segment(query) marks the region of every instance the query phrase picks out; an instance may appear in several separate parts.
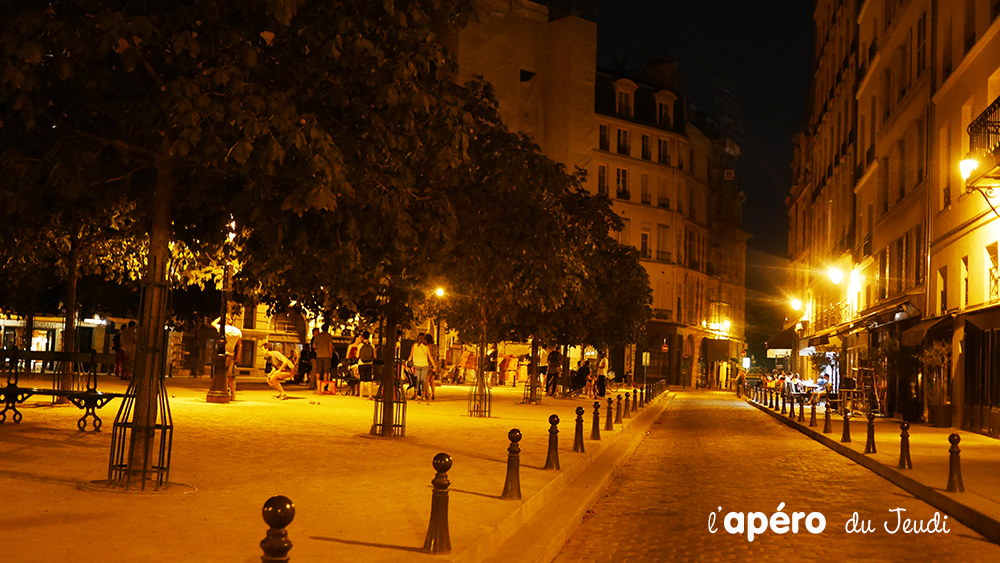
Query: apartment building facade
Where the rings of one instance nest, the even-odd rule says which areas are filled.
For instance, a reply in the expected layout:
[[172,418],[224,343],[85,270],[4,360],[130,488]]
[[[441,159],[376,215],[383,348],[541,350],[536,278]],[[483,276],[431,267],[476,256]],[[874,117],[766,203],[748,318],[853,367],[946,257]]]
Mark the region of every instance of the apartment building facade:
[[[996,185],[997,103],[1000,86],[1000,43],[996,39],[1000,3],[996,0],[822,0],[816,3],[817,51],[809,129],[796,139],[795,181],[789,199],[789,298],[803,303],[789,323],[798,337],[799,370],[810,374],[810,362],[800,359],[819,350],[839,351],[841,374],[863,379],[870,350],[883,343],[898,344],[915,352],[935,339],[952,343],[948,390],[956,426],[997,435],[998,379],[984,367],[999,353],[992,330],[1000,327],[1000,312],[991,311],[999,296],[995,286],[999,225],[989,197],[980,197],[963,182],[958,163],[975,150],[984,163],[970,181],[985,189]],[[891,376],[880,396],[885,411],[917,417],[926,407],[924,368],[914,367]]]
[[[740,229],[742,197],[734,171],[739,148],[679,96],[676,64],[658,61],[636,72],[614,73],[596,69],[596,22],[584,11],[550,9],[530,1],[483,0],[477,2],[478,20],[451,40],[459,62],[459,81],[481,75],[494,86],[502,117],[509,128],[530,134],[548,156],[572,169],[578,167],[588,171],[587,187],[596,196],[610,197],[626,228],[612,236],[637,248],[653,289],[655,317],[647,326],[647,341],[627,350],[611,350],[612,369],[624,371],[686,385],[718,385],[736,372],[733,361],[744,347],[745,271],[746,234]],[[642,352],[649,351],[649,366],[643,366]]]

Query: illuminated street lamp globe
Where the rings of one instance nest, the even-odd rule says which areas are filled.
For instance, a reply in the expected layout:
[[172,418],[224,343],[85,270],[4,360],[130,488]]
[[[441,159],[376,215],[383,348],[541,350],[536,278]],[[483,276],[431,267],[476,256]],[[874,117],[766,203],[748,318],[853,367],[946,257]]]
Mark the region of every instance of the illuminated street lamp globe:
[[435,291],[435,295],[439,297],[443,297],[445,294],[444,288],[438,287]]
[[801,310],[802,306],[802,302],[798,299],[792,299],[790,303],[791,306],[794,311],[798,311]]
[[830,278],[833,283],[837,285],[842,281],[843,277],[843,272],[836,268],[830,268],[828,272]]

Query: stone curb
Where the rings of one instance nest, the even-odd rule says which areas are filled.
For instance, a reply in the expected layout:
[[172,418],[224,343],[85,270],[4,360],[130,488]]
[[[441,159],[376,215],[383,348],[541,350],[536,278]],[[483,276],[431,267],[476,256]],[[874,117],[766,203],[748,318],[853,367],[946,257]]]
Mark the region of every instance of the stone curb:
[[[602,437],[600,450],[590,446],[598,444],[585,437],[585,444],[591,448],[582,454],[561,449],[560,455],[572,455],[578,460],[560,472],[558,476],[529,498],[523,499],[518,509],[485,533],[482,538],[450,558],[451,562],[462,563],[492,560],[508,562],[549,562],[556,556],[567,539],[580,524],[586,511],[593,506],[621,468],[638,446],[648,429],[673,399],[674,393],[665,393],[623,423],[624,429],[616,432],[612,438]],[[587,491],[581,495],[573,494],[567,502],[554,503],[566,492],[582,486]],[[537,523],[541,515],[550,516],[548,512],[555,512],[555,519],[546,519],[543,526]],[[596,474],[591,470],[596,466],[600,469]]]
[[944,493],[903,474],[895,468],[885,465],[834,440],[822,433],[800,424],[747,398],[748,403],[788,426],[798,431],[877,474],[921,500],[942,511],[993,542],[1000,544],[1000,522],[956,500],[951,493]]

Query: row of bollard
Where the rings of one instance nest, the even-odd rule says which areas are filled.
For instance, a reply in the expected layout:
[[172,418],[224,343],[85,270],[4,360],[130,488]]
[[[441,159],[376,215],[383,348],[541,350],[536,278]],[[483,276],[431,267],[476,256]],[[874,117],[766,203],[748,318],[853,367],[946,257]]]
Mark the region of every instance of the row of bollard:
[[[946,492],[966,492],[962,477],[959,445],[961,438],[959,434],[953,433],[948,436],[949,445],[949,473]],[[766,408],[777,411],[779,407],[779,394],[780,396],[780,414],[786,414],[786,395],[774,389],[756,387],[751,390],[750,399]],[[913,469],[909,444],[909,423],[903,420],[900,424],[900,452],[897,469]],[[870,411],[867,415],[867,432],[864,454],[877,454],[875,438],[875,414]],[[848,443],[852,441],[850,427],[851,412],[845,408],[842,414],[843,424],[841,443]],[[831,410],[828,402],[824,410],[824,421],[823,434],[832,434]],[[812,402],[809,427],[816,427],[816,404]],[[804,404],[799,400],[798,422],[803,422]],[[795,402],[793,397],[788,415],[790,419],[795,419]]]
[[[432,461],[436,474],[432,482],[433,488],[430,521],[422,552],[433,554],[449,553],[451,549],[448,515],[448,490],[450,483],[447,473],[453,465],[453,459],[447,453],[438,453]],[[288,538],[287,529],[295,515],[295,508],[291,500],[283,496],[274,496],[266,501],[262,510],[263,519],[269,528],[260,545],[264,554],[260,559],[265,563],[288,563],[292,543]],[[507,500],[521,500],[519,472],[520,442],[522,435],[519,429],[511,429],[508,433],[509,444],[506,476],[501,498]],[[617,423],[622,423],[622,417],[628,418],[666,390],[666,386],[659,381],[633,391],[630,407],[629,393],[625,393],[624,409],[622,403],[622,395],[617,396]],[[560,470],[558,451],[558,431],[559,417],[553,413],[548,419],[550,424],[548,449],[545,469]],[[584,453],[583,429],[585,408],[581,406],[576,408],[576,420],[573,451]],[[600,401],[595,401],[592,421],[591,440],[600,440]],[[605,430],[613,431],[612,408],[615,399],[609,398]]]

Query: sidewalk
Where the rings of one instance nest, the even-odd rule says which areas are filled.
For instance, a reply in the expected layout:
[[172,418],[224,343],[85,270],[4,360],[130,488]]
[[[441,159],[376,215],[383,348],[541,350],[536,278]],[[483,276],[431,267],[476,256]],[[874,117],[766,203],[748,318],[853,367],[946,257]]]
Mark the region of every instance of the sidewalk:
[[[780,415],[780,405],[776,412],[752,401],[748,402],[783,422],[875,472],[917,497],[966,525],[996,543],[1000,543],[1000,440],[952,428],[935,428],[922,424],[911,424],[909,431],[910,451],[913,469],[897,469],[900,455],[900,420],[878,418],[874,420],[876,453],[865,454],[868,420],[859,416],[849,420],[851,443],[841,443],[843,432],[843,418],[831,412],[831,434],[822,434],[824,423],[824,407],[817,407],[817,426],[809,429],[810,410],[807,405],[803,423],[798,422],[798,408],[794,422],[786,415]],[[962,475],[966,493],[945,493],[949,476],[950,444],[947,439],[952,432],[961,435],[960,449]]]
[[[492,418],[475,420],[467,416],[467,386],[438,387],[436,402],[408,403],[406,438],[393,439],[369,437],[374,402],[356,397],[319,396],[293,385],[286,388],[292,400],[278,401],[273,390],[259,384],[242,385],[237,403],[216,406],[205,402],[208,379],[168,379],[174,425],[173,455],[170,481],[194,487],[197,491],[139,495],[79,490],[80,483],[106,479],[112,424],[119,400],[99,411],[105,430],[98,433],[76,431],[79,409],[28,399],[22,423],[0,425],[0,490],[4,491],[0,525],[0,542],[32,547],[8,552],[10,562],[96,559],[103,561],[260,561],[259,543],[267,530],[259,512],[265,500],[276,493],[289,497],[296,504],[296,518],[288,528],[292,561],[356,560],[361,561],[478,561],[497,555],[502,546],[558,498],[564,517],[572,519],[588,503],[589,494],[561,495],[588,478],[601,477],[585,488],[605,486],[668,402],[664,395],[611,432],[603,431],[606,402],[601,407],[602,441],[589,440],[594,401],[545,399],[541,406],[520,405],[522,388],[494,388]],[[453,552],[449,557],[420,554],[429,520],[433,455],[447,451],[452,457],[449,519]],[[509,428],[520,428],[522,502],[499,500],[505,477]],[[548,439],[548,415],[559,414],[561,471],[543,471]],[[585,406],[585,454],[572,452],[576,406]],[[99,390],[124,391],[123,382],[101,377]],[[46,385],[50,377],[22,378],[22,385]]]

